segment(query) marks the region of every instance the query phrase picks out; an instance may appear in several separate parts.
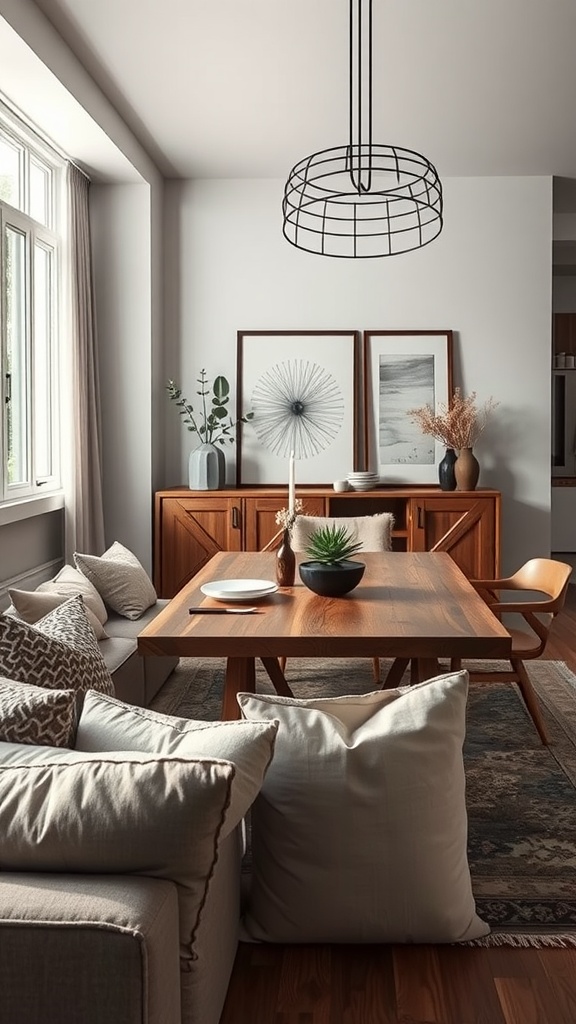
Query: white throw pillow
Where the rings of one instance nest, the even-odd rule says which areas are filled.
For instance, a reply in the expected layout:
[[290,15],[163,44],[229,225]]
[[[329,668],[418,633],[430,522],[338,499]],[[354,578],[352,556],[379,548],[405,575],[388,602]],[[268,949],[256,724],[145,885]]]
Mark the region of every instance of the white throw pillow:
[[253,878],[244,923],[244,938],[274,942],[365,943],[440,943],[470,940],[486,935],[490,929],[476,914],[467,859],[467,822],[463,757],[468,675],[464,672],[441,676],[405,690],[378,691],[367,695],[305,700],[242,693],[237,696],[245,718],[280,721],[274,757],[252,811]]
[[94,689],[113,694],[114,685],[99,648],[94,632],[87,619],[82,597],[78,595],[62,604],[34,624],[29,624],[10,615],[0,614],[0,674],[17,681],[49,688],[83,690]]
[[112,697],[92,691],[85,696],[75,739],[75,749],[94,752],[101,751],[135,750],[157,754],[180,755],[187,757],[217,757],[233,763],[237,769],[232,796],[234,802],[228,813],[233,827],[240,821],[246,807],[250,805],[259,789],[272,758],[278,723],[272,721],[260,722],[236,721],[214,722],[188,720],[129,705]]
[[108,607],[124,617],[134,620],[140,617],[147,608],[156,603],[157,595],[151,580],[138,559],[131,551],[117,541],[101,556],[75,553],[74,558],[76,566],[94,586]]

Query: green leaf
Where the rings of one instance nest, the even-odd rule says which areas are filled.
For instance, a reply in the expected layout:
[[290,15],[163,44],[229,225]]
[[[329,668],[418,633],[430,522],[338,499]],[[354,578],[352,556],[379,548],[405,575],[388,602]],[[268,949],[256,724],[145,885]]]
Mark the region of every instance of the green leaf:
[[215,380],[213,386],[213,392],[219,402],[224,402],[228,397],[230,388],[227,379],[223,376],[218,376]]

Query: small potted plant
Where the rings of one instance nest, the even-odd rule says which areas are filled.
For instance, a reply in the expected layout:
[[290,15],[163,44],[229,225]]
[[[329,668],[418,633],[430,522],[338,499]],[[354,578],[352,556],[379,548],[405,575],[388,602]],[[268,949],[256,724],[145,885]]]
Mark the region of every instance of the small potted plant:
[[255,415],[250,412],[234,421],[230,417],[228,407],[230,392],[229,381],[222,375],[216,377],[210,386],[204,367],[197,381],[200,388],[197,393],[201,401],[199,409],[195,410],[172,380],[168,381],[166,387],[169,397],[179,409],[188,430],[197,434],[201,444],[190,453],[189,468],[189,485],[192,490],[219,489],[224,486],[226,469],[224,454],[220,446],[234,443],[235,437],[232,432],[240,422],[248,422]]
[[310,589],[321,596],[330,597],[342,596],[356,587],[361,580],[365,570],[365,564],[349,558],[362,547],[361,542],[355,542],[352,533],[344,526],[328,524],[317,528],[311,535],[305,551],[310,560],[300,563],[299,571],[302,582]]

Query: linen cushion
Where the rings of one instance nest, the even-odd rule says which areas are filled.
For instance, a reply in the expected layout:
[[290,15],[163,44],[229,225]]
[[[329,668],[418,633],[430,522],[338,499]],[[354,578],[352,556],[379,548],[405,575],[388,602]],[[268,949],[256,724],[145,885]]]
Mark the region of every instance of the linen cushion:
[[155,589],[147,573],[135,555],[116,540],[102,556],[74,553],[75,565],[95,587],[106,604],[115,611],[130,619],[137,619],[145,610],[156,602],[157,596]]
[[244,924],[244,938],[275,942],[414,943],[460,942],[486,935],[490,929],[476,914],[467,859],[467,821],[462,751],[468,683],[467,672],[444,675],[407,689],[328,699],[304,700],[242,693],[237,696],[245,718],[280,721],[274,757],[252,812],[253,878]]
[[[47,592],[31,591],[9,590],[9,594],[15,614],[24,621],[33,624],[60,605],[70,599],[71,594],[63,594]],[[86,615],[97,639],[102,639],[108,637],[101,622],[90,608],[86,605],[84,595],[82,595],[85,606]]]
[[84,701],[74,744],[76,750],[89,751],[136,750],[149,753],[198,757],[208,756],[221,758],[233,763],[236,769],[235,784],[232,796],[233,804],[230,811],[235,824],[242,818],[241,808],[249,805],[259,789],[272,758],[278,723],[271,721],[262,722],[236,721],[214,722],[188,720],[133,706],[101,693],[88,692]]
[[51,690],[0,677],[0,740],[21,744],[45,745],[59,747],[69,747],[72,743],[76,721],[76,694],[74,690]]
[[68,600],[34,624],[28,624],[7,614],[0,614],[0,674],[17,681],[55,689],[72,689],[84,691],[90,688],[113,694],[114,688],[110,674],[101,655],[94,632],[87,619],[82,597],[78,596]]
[[108,617],[106,607],[98,591],[82,572],[70,565],[65,565],[54,578],[39,585],[36,592],[62,595],[68,598],[81,594],[85,605],[98,619],[104,625]]
[[321,526],[346,526],[352,535],[354,541],[361,542],[363,551],[386,551],[391,549],[391,533],[394,521],[394,517],[389,513],[379,513],[371,516],[347,517],[324,517],[297,515],[292,533],[292,546],[295,551],[305,551],[314,531]]

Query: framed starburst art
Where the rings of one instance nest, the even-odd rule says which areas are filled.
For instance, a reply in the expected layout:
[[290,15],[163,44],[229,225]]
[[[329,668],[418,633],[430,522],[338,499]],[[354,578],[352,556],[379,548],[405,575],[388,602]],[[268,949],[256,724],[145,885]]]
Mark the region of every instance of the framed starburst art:
[[287,466],[290,455],[294,452],[297,484],[328,484],[357,467],[358,455],[357,399],[360,356],[360,332],[354,331],[239,331],[237,338],[237,409],[251,409],[255,416],[250,422],[239,426],[237,450],[237,485],[285,485],[287,480]]

